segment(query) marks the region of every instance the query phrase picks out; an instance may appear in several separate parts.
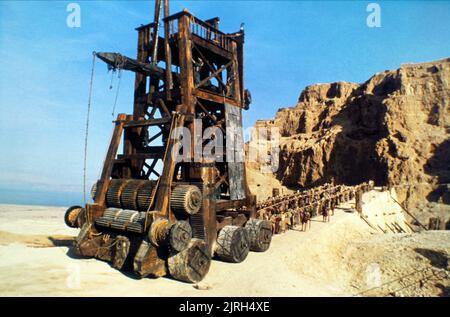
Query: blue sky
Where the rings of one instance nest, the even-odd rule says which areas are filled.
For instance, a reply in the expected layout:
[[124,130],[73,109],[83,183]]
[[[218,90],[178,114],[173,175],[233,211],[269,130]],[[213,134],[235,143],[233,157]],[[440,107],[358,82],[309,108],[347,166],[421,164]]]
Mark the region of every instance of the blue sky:
[[[68,28],[66,6],[72,1],[0,1],[0,109],[0,142],[2,150],[0,157],[0,202],[63,204],[64,197],[72,201],[81,198],[84,131],[92,51],[117,51],[129,56],[135,56],[137,34],[133,29],[141,24],[151,22],[153,15],[153,1],[77,1],[81,7],[81,28]],[[245,22],[246,37],[245,56],[245,84],[252,92],[253,102],[251,109],[244,114],[244,124],[249,127],[258,119],[272,118],[278,108],[295,105],[301,90],[309,84],[338,81],[363,82],[376,72],[398,68],[401,63],[429,61],[450,56],[450,2],[377,1],[381,7],[381,28],[369,28],[366,24],[368,1],[177,1],[171,0],[171,13],[187,8],[202,20],[220,15],[222,29],[226,32],[238,31],[241,22]],[[88,184],[92,183],[98,177],[112,130],[111,115],[117,83],[113,81],[113,90],[109,89],[111,77],[103,63],[96,64],[88,158]],[[130,113],[132,109],[133,73],[123,73],[116,112]],[[46,193],[41,200],[27,200],[27,192],[33,192],[28,197]]]

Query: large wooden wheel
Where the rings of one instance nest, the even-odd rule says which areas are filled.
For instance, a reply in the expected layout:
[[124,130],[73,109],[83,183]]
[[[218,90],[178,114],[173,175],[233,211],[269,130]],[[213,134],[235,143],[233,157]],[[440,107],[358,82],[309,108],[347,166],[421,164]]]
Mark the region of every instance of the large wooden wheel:
[[80,206],[72,206],[66,210],[64,217],[65,224],[69,227],[74,228],[78,228],[79,226],[78,218],[79,216],[82,212],[83,208]]
[[170,227],[169,241],[169,245],[173,251],[179,252],[187,248],[192,237],[192,229],[188,221],[178,221]]
[[117,236],[115,243],[114,253],[113,258],[113,267],[119,270],[126,270],[130,268],[130,262],[128,258],[130,251],[131,247],[131,243],[129,239],[127,237],[123,236]]
[[169,272],[173,278],[190,283],[195,283],[200,281],[205,277],[209,270],[211,261],[206,244],[203,240],[197,239],[192,239],[187,248],[180,252],[172,254],[168,259],[168,264]]
[[270,221],[258,219],[249,219],[246,224],[245,228],[249,234],[250,246],[250,251],[262,252],[266,251],[269,247],[271,242],[272,236],[272,225]]
[[177,185],[173,190],[171,196],[171,201],[170,199],[172,210],[179,215],[191,215],[195,214],[200,210],[202,202],[202,194],[200,190],[197,186],[191,185]]
[[250,245],[249,236],[247,230],[242,227],[232,226],[224,226],[219,233],[217,240],[217,244],[216,253],[221,260],[228,262],[239,263],[245,260],[248,254],[250,249]]

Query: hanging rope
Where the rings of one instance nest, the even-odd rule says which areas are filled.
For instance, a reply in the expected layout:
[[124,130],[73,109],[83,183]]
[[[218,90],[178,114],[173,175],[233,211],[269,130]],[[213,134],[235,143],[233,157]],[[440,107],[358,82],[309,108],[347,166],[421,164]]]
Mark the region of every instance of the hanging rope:
[[120,88],[121,78],[121,70],[119,67],[118,72],[118,82],[115,96],[115,100],[113,106],[112,112],[112,116],[114,119],[116,105],[117,103]]
[[84,204],[88,203],[87,202],[86,195],[86,175],[87,155],[88,139],[89,125],[89,121],[91,105],[92,94],[93,84],[94,75],[95,63],[96,54],[97,53],[93,52],[93,57],[92,61],[91,74],[89,88],[89,92],[87,110],[86,121],[85,136],[84,153],[83,174],[83,190]]
[[113,85],[114,75],[116,71],[114,68],[110,68],[112,69],[111,74],[111,78],[109,87],[110,91],[113,87]]

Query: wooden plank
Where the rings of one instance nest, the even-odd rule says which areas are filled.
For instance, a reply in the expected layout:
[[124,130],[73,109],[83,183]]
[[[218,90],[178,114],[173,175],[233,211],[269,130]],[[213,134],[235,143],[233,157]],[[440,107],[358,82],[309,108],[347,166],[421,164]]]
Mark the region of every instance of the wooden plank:
[[[128,155],[132,154],[135,150],[132,142],[135,138],[134,131],[133,131],[129,129],[124,131],[123,154]],[[132,173],[131,169],[129,165],[123,165],[122,170],[123,178],[132,178]],[[131,120],[133,119],[133,115],[127,115],[126,120]],[[118,160],[114,162],[118,163]]]
[[[215,71],[209,76],[201,81],[200,82],[195,88],[197,88],[201,87],[207,82],[214,77],[216,77],[218,78],[218,75],[228,68],[232,63],[233,62],[229,62],[229,63],[223,66],[219,69]],[[218,79],[222,84],[223,84],[222,80],[220,79]]]
[[[164,21],[164,38],[165,60],[166,64],[165,81],[165,91],[167,100],[171,100],[171,90],[173,87],[172,75],[171,66],[172,64],[171,51],[169,43],[170,32],[169,27],[169,21]],[[164,0],[164,17],[166,18],[170,15],[169,10],[169,0]]]
[[114,163],[114,159],[117,153],[118,148],[122,136],[123,126],[126,116],[125,114],[119,114],[115,123],[115,126],[111,140],[105,159],[99,185],[98,185],[95,203],[100,206],[103,207],[105,204],[106,193],[109,186],[110,178],[112,171]]
[[178,26],[179,30],[178,35],[179,59],[180,63],[181,93],[181,107],[179,107],[182,113],[188,113],[192,114],[195,113],[195,107],[194,103],[192,99],[192,93],[194,85],[193,73],[192,56],[190,35],[189,22],[188,17],[184,15],[178,21],[179,25]]
[[243,46],[244,42],[244,33],[242,33],[239,37],[235,38],[237,45],[236,49],[238,65],[239,80],[240,86],[240,100],[243,105],[244,99],[244,50]]
[[[169,206],[171,191],[171,187],[173,179],[175,166],[176,162],[176,158],[172,154],[172,149],[177,139],[175,139],[170,135],[167,142],[166,156],[164,157],[162,174],[158,181],[158,188],[156,198],[155,209],[161,217],[162,216],[171,218],[172,221],[176,221],[172,213],[169,213]],[[184,126],[184,115],[176,115],[174,121],[173,128],[181,127]]]
[[232,67],[232,71],[234,76],[234,98],[237,102],[239,104],[242,106],[241,100],[240,79],[238,66],[237,45],[234,41],[231,43],[233,55]]
[[197,97],[206,100],[214,102],[221,104],[227,103],[232,105],[235,106],[240,107],[240,104],[238,103],[234,100],[220,95],[205,91],[206,90],[200,89],[196,89],[194,93],[192,94]]
[[220,211],[229,209],[233,209],[240,208],[245,205],[246,201],[247,200],[243,199],[241,200],[217,200],[216,203],[216,211]]
[[[144,74],[136,73],[135,80],[134,105],[133,113],[135,121],[144,117],[144,109],[146,101],[142,99],[146,94],[146,90],[147,78]],[[148,51],[149,29],[145,28],[139,31],[138,37],[137,60],[141,62],[147,62],[148,56]]]
[[231,60],[233,57],[232,53],[222,48],[216,44],[200,37],[200,36],[193,34],[192,37],[192,41],[196,44],[203,47],[208,50],[217,55],[225,58],[229,60]]
[[164,18],[163,20],[165,21],[169,21],[173,20],[178,19],[181,17],[186,16],[190,17],[193,16],[187,9],[183,9],[183,11],[178,12],[174,14]]
[[161,153],[156,152],[152,153],[136,153],[125,155],[119,155],[117,159],[117,160],[121,161],[122,160],[142,160],[149,159],[162,158],[164,155],[164,153]]
[[146,28],[150,28],[154,27],[154,23],[152,22],[144,25],[138,26],[140,27],[135,28],[135,30],[140,31]]
[[147,120],[136,120],[126,121],[126,123],[124,123],[124,128],[131,128],[147,126],[156,126],[165,124],[170,123],[171,119],[170,117],[165,117],[163,118]]
[[155,24],[154,27],[153,37],[151,43],[152,44],[151,49],[151,61],[153,65],[156,65],[158,61],[158,57],[157,55],[158,51],[159,33],[160,9],[161,11],[161,0],[155,0],[154,21]]
[[[133,120],[140,120],[144,119],[147,107],[146,96],[147,76],[136,72],[135,79],[134,101],[133,108]],[[146,27],[139,30],[138,36],[137,59],[140,62],[148,62],[150,32],[151,28],[150,27]],[[125,153],[131,154],[136,152],[136,147],[140,142],[140,134],[141,130],[139,127],[130,131],[129,138],[131,146]],[[142,162],[136,160],[131,162],[130,170],[133,177],[137,177],[139,175],[142,168]]]
[[[217,237],[217,231],[216,208],[216,200],[214,197],[214,185],[216,174],[215,167],[204,167],[200,169],[203,185],[203,196],[202,205],[203,215],[204,231],[206,235],[206,243],[211,256],[213,255],[213,247]],[[214,162],[209,162],[204,159],[202,163],[212,163]]]

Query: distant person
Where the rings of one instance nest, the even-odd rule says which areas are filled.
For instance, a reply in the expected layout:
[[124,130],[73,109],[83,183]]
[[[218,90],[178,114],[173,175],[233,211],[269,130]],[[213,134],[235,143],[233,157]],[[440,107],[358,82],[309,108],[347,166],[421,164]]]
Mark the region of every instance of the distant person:
[[355,198],[355,208],[360,215],[362,212],[362,198],[363,192],[361,188],[359,186],[356,191]]
[[306,209],[305,209],[302,214],[302,231],[306,231],[307,227],[309,222],[309,230],[311,227],[311,216],[310,212]]
[[331,210],[331,214],[333,217],[335,212],[336,202],[337,198],[335,197],[336,198],[332,198],[330,203],[331,205],[330,204]]
[[323,222],[329,222],[330,220],[330,215],[329,210],[327,204],[323,204],[322,210]]
[[199,57],[196,59],[192,58],[193,67],[194,71],[194,80],[196,87],[201,81],[201,74],[200,72],[204,64],[202,59]]

